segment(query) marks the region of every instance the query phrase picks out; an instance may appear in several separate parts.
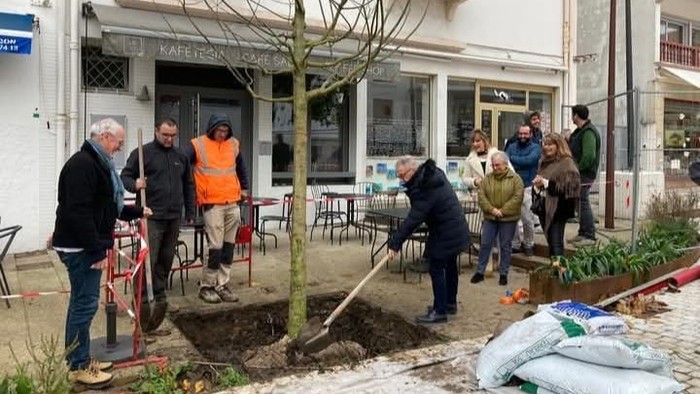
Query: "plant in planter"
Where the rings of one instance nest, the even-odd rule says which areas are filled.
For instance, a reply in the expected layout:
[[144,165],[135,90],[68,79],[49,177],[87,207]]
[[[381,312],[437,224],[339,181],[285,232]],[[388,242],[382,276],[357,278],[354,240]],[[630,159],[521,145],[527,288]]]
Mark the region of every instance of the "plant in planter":
[[567,286],[573,283],[586,282],[594,279],[631,273],[636,284],[654,268],[684,255],[685,249],[696,244],[698,240],[697,225],[690,215],[700,200],[697,195],[692,193],[681,195],[672,191],[652,197],[648,205],[649,220],[645,225],[637,242],[636,253],[631,253],[630,245],[614,239],[605,245],[598,244],[594,246],[579,249],[571,256],[562,257],[550,265],[539,268],[536,272],[548,272],[553,277],[557,277],[562,285]]

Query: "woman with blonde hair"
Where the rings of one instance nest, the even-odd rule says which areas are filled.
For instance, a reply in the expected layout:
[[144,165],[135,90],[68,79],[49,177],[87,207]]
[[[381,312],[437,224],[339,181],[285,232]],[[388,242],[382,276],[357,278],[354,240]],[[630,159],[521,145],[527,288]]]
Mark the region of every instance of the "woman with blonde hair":
[[564,256],[564,236],[566,223],[568,219],[573,217],[578,204],[581,182],[579,171],[572,157],[571,151],[564,137],[555,133],[550,133],[543,137],[543,156],[538,170],[538,174],[533,181],[533,199],[532,210],[540,218],[550,250],[550,257]]
[[490,143],[490,139],[481,129],[477,129],[472,132],[471,141],[471,149],[470,153],[466,159],[462,180],[465,186],[470,189],[478,189],[486,175],[492,172],[491,157],[497,150],[495,147],[491,147]]

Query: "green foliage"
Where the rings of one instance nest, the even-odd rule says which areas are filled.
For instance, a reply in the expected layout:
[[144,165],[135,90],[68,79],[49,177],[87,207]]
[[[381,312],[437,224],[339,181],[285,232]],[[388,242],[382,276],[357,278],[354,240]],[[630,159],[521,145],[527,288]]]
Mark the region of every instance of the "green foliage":
[[221,389],[226,388],[241,386],[246,385],[250,383],[249,377],[245,374],[232,367],[228,367],[219,374],[218,381],[218,385]]
[[130,389],[136,392],[146,394],[184,394],[184,392],[178,385],[178,376],[192,368],[187,364],[174,366],[168,365],[163,367],[151,365],[147,365],[141,375],[139,381],[131,385]]
[[64,394],[70,391],[71,385],[68,379],[68,370],[65,360],[68,353],[74,350],[76,346],[71,346],[66,349],[56,337],[42,337],[37,352],[32,343],[27,343],[28,352],[32,360],[32,363],[20,363],[12,347],[10,347],[15,363],[15,373],[3,376],[0,380],[0,394]]
[[683,255],[683,249],[697,244],[698,240],[697,224],[693,221],[691,213],[697,209],[700,199],[699,194],[689,193],[666,192],[652,196],[647,205],[647,217],[651,220],[644,227],[639,236],[635,253],[631,253],[630,246],[614,239],[606,245],[598,244],[594,246],[578,249],[574,255],[561,258],[549,266],[541,267],[538,271],[544,270],[557,277],[562,285],[590,280],[602,277],[619,275],[631,272],[637,283],[654,267],[664,264]]

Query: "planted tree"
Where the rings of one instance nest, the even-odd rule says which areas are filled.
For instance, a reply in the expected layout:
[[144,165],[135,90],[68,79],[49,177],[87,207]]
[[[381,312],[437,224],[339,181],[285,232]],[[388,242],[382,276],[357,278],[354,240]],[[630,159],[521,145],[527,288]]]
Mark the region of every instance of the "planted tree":
[[[309,104],[322,97],[338,92],[341,88],[358,82],[373,72],[373,66],[386,60],[405,43],[423,21],[429,2],[422,2],[426,6],[416,10],[412,9],[412,0],[317,0],[321,20],[310,20],[307,16],[306,0],[282,0],[196,1],[178,0],[182,11],[212,49],[212,55],[219,59],[254,98],[267,102],[293,102],[294,157],[293,180],[293,217],[292,221],[288,333],[293,339],[306,321],[306,210],[308,123]],[[202,31],[195,20],[197,15],[218,21],[228,48],[251,48],[251,40],[257,47],[274,53],[282,61],[269,62],[250,58],[241,60],[240,53],[232,54]],[[263,75],[290,74],[293,81],[293,95],[285,97],[265,96],[255,89],[254,80],[247,70],[236,67],[249,67],[259,69]],[[324,82],[308,87],[306,77],[310,71],[325,76]]]

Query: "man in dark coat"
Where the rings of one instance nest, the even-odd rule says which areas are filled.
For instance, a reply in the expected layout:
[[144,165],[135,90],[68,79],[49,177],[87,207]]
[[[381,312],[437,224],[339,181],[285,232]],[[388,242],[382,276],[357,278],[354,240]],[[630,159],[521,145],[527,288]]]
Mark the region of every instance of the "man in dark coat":
[[[138,149],[132,151],[120,175],[126,190],[135,194],[145,188],[147,206],[154,210],[154,215],[148,219],[148,240],[152,270],[153,294],[156,302],[166,304],[166,285],[172,266],[179,236],[183,207],[184,205],[186,222],[192,223],[195,215],[194,198],[194,187],[191,170],[190,161],[181,150],[174,146],[174,142],[177,137],[178,127],[173,119],[165,118],[156,125],[153,141],[143,146],[145,180],[139,177],[139,164]],[[158,327],[146,326],[145,331],[155,331]]]
[[447,321],[447,314],[455,314],[457,310],[458,273],[457,268],[457,257],[461,251],[466,250],[470,242],[470,236],[463,209],[444,172],[436,166],[435,160],[429,159],[419,166],[414,157],[406,156],[399,159],[396,164],[397,177],[403,182],[411,204],[410,212],[389,241],[389,256],[392,260],[399,252],[403,243],[422,223],[426,224],[429,233],[426,248],[429,260],[434,299],[434,303],[426,315],[417,317],[417,323],[439,323]]
[[67,348],[76,346],[67,356],[70,371],[69,380],[81,383],[91,388],[100,388],[111,383],[112,375],[103,371],[111,367],[111,363],[90,360],[90,326],[99,304],[101,271],[106,267],[107,259],[106,251],[112,249],[114,243],[112,235],[116,219],[129,220],[152,215],[152,211],[146,207],[140,208],[124,205],[124,187],[114,167],[112,155],[120,150],[124,142],[125,132],[122,126],[112,119],[107,118],[93,125],[93,137],[84,143],[81,149],[66,162],[60,174],[58,185],[58,204],[54,231],[52,237],[53,246],[62,262],[67,268],[71,288],[67,315],[65,339]]

